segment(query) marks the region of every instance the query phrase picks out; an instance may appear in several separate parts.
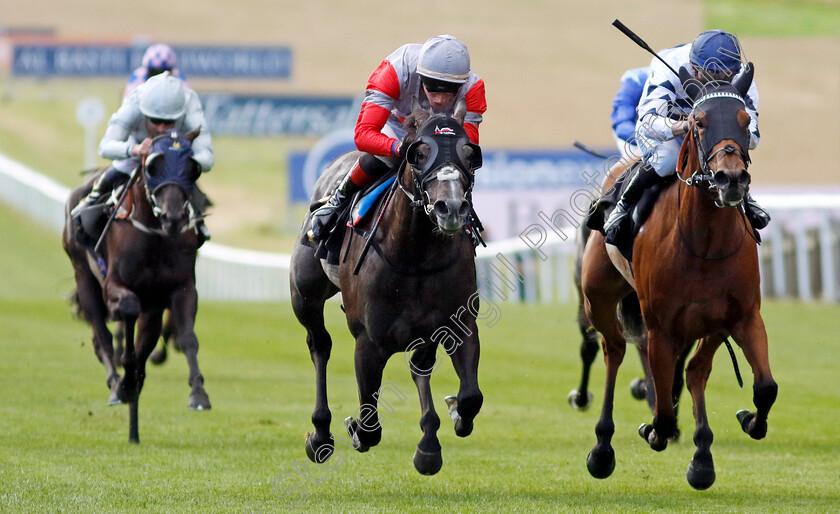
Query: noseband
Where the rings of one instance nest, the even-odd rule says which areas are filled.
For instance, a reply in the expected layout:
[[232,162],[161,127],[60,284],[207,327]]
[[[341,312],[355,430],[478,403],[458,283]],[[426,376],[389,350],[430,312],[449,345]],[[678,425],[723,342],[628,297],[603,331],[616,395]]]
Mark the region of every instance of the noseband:
[[429,194],[428,189],[430,183],[435,180],[442,182],[459,180],[462,175],[467,177],[468,183],[465,189],[465,197],[472,208],[471,192],[474,185],[475,178],[473,173],[469,171],[463,171],[453,163],[445,163],[433,170],[418,173],[416,168],[405,162],[405,166],[410,166],[414,188],[418,193],[416,196],[404,187],[401,180],[397,180],[399,189],[407,196],[413,209],[423,209],[426,215],[432,217],[434,206]]

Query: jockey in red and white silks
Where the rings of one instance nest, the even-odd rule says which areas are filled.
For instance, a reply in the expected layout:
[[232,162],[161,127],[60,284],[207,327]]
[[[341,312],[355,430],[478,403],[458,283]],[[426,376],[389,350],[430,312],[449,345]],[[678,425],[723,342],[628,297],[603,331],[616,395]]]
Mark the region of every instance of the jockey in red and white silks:
[[486,110],[484,81],[472,71],[467,47],[461,40],[449,35],[440,35],[429,39],[423,44],[406,44],[394,51],[374,71],[367,82],[366,93],[355,129],[354,140],[358,149],[364,153],[344,177],[325,204],[311,213],[313,240],[319,240],[326,236],[335,224],[337,213],[347,199],[356,191],[381,176],[400,162],[407,147],[404,138],[406,133],[402,126],[403,120],[410,115],[414,103],[438,113],[453,114],[456,103],[461,99],[465,100],[467,111],[464,126],[471,143],[479,144],[478,127]]
[[[355,129],[355,142],[358,149],[365,152],[381,156],[397,156],[396,145],[405,134],[402,125],[403,119],[411,113],[413,101],[417,99],[422,107],[429,108],[430,102],[421,83],[421,76],[418,72],[418,61],[424,45],[416,44],[407,44],[400,47],[386,58],[373,72],[368,80],[365,97]],[[464,127],[472,142],[479,144],[479,126],[486,108],[484,81],[469,68],[450,104],[444,109],[435,109],[436,112],[445,112],[451,115],[456,101],[461,98],[466,99],[467,111]]]

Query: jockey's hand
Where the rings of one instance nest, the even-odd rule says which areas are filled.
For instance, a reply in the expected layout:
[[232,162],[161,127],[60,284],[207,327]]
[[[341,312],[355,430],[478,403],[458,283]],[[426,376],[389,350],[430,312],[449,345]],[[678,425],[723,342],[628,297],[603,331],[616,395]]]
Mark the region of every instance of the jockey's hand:
[[694,122],[693,121],[693,112],[687,120],[680,121],[672,125],[672,132],[674,137],[678,137],[686,134],[689,130],[690,123]]
[[152,143],[152,138],[146,138],[142,143],[136,144],[132,147],[131,154],[142,158],[146,158],[149,155]]
[[398,141],[395,146],[394,149],[395,156],[400,159],[404,159],[406,155],[407,150],[410,145],[412,141],[408,137],[404,137],[404,138]]

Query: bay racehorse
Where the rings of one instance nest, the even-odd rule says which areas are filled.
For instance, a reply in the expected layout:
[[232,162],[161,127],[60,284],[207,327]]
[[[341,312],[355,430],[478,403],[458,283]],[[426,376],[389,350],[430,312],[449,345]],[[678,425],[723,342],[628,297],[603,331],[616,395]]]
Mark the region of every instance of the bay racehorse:
[[[349,416],[344,423],[351,441],[343,443],[363,453],[380,442],[382,429],[379,423],[378,407],[384,405],[391,410],[384,397],[381,401],[383,368],[391,355],[403,352],[420,397],[422,437],[412,459],[420,474],[435,474],[442,466],[441,447],[436,433],[441,422],[434,408],[430,386],[439,343],[450,356],[461,383],[457,397],[446,398],[457,436],[468,436],[484,399],[477,382],[479,343],[476,321],[478,302],[473,242],[470,234],[471,196],[475,169],[481,165],[480,147],[470,143],[462,124],[467,109],[461,101],[453,116],[416,111],[407,121],[415,120],[406,130],[417,133],[392,186],[378,204],[376,215],[354,226],[338,227],[344,234],[341,261],[334,265],[316,257],[316,250],[306,240],[310,222],[308,215],[291,258],[291,293],[294,312],[307,333],[306,338],[316,373],[316,405],[311,418],[316,431],[307,435],[304,448],[312,462],[323,463],[334,453],[334,439],[330,432],[331,412],[328,404],[326,369],[333,343],[324,325],[324,303],[340,290],[348,326],[355,340],[355,369],[360,405],[358,419]],[[361,152],[349,152],[330,164],[314,187],[313,200],[327,195],[358,158]]]
[[[95,252],[94,245],[96,234],[87,233],[71,219],[70,211],[90,190],[94,177],[72,191],[66,205],[63,244],[75,271],[76,290],[73,298],[85,320],[92,326],[94,351],[105,367],[111,395],[109,403],[130,403],[129,441],[139,444],[138,401],[145,378],[145,364],[161,333],[163,311],[171,310],[176,330],[175,338],[187,357],[191,390],[189,408],[209,410],[210,406],[197,360],[198,341],[194,331],[197,302],[195,283],[195,266],[198,242],[188,198],[201,170],[192,157],[191,142],[199,132],[195,131],[183,137],[173,132],[155,138],[145,164],[128,183],[121,210],[125,216],[118,216],[105,234],[101,247]],[[125,348],[121,359],[126,375],[119,377],[113,349],[112,335],[107,326],[109,319],[122,322],[125,333]]]
[[677,359],[694,341],[700,340],[686,368],[686,383],[693,400],[696,451],[685,474],[691,487],[704,490],[714,484],[715,472],[710,448],[713,438],[706,412],[705,389],[716,349],[730,336],[741,347],[754,374],[753,399],[757,412],[739,411],[736,416],[743,431],[756,440],[766,436],[768,414],[777,394],[777,385],[770,372],[766,332],[760,312],[759,272],[756,239],[742,208],[751,178],[748,172],[749,116],[743,98],[752,80],[752,63],[731,84],[714,82],[700,84],[683,68],[680,73],[684,88],[694,102],[689,131],[682,147],[677,169],[680,180],[664,190],[634,242],[631,272],[616,248],[607,246],[601,233],[592,233],[584,253],[582,283],[587,315],[602,336],[607,372],[602,411],[595,430],[598,442],[587,457],[587,469],[596,478],[608,478],[615,466],[615,454],[610,442],[615,429],[612,417],[616,373],[625,353],[625,340],[616,316],[616,304],[636,287],[648,336],[648,352],[655,393],[653,425],[643,424],[638,431],[654,451],[663,451],[676,429],[673,383]]

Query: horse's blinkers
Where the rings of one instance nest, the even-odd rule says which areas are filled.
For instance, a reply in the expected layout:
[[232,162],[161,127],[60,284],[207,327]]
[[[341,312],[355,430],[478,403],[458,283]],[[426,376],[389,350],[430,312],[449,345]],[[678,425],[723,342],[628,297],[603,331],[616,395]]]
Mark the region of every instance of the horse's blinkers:
[[[197,177],[186,176],[184,171],[188,169],[188,159],[193,159],[193,152],[191,148],[191,142],[187,139],[180,137],[174,131],[167,135],[160,136],[154,140],[144,170],[147,193],[157,216],[159,212],[155,196],[163,186],[173,184],[181,188],[188,197],[194,188]],[[163,159],[163,166],[151,166],[159,159]]]

